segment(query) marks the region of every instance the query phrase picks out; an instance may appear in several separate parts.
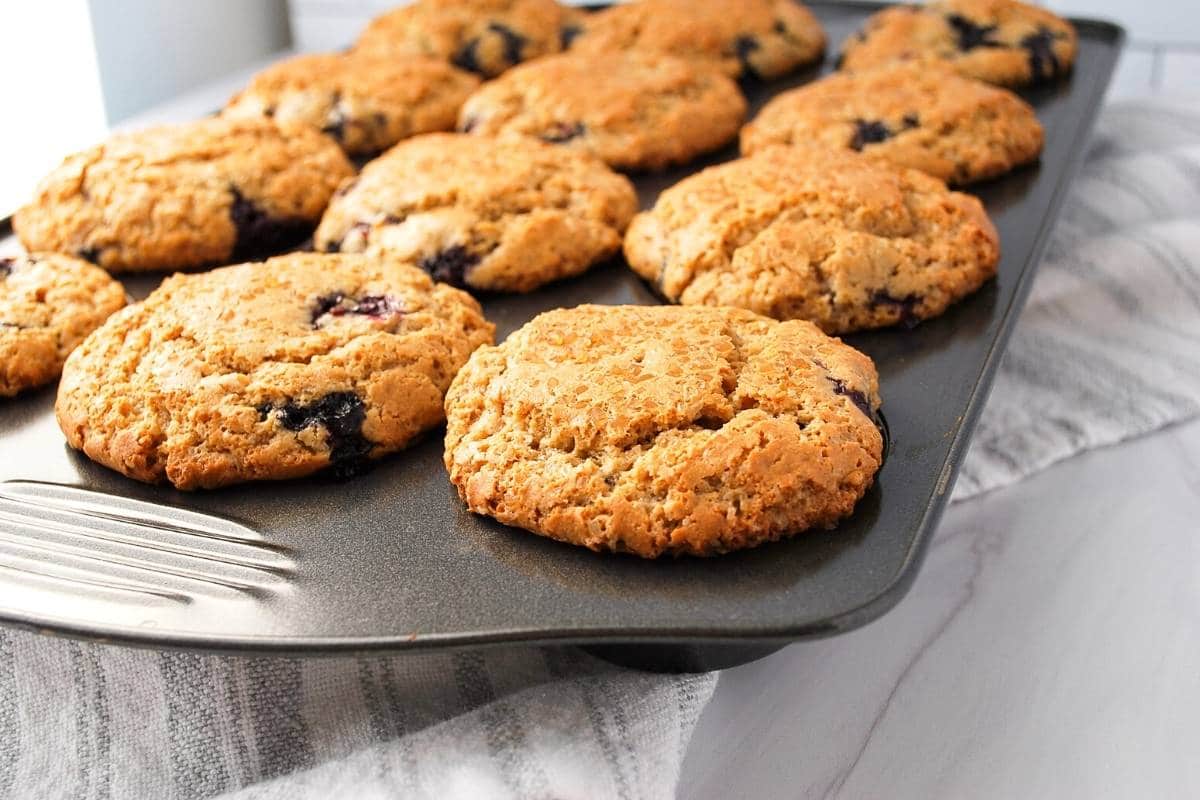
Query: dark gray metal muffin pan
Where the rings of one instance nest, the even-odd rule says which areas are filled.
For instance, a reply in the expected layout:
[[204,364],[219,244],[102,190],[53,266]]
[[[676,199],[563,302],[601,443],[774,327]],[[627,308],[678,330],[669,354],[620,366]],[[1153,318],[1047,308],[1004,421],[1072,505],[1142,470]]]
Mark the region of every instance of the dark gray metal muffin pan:
[[[403,650],[498,643],[571,643],[591,645],[606,657],[657,668],[692,669],[745,661],[790,641],[848,631],[876,618],[897,603],[911,584],[945,504],[1003,349],[1023,303],[1052,223],[1078,165],[1123,39],[1119,28],[1102,22],[1077,21],[1081,41],[1077,65],[1068,80],[1025,92],[1046,128],[1047,144],[1041,164],[975,188],[997,224],[1004,249],[998,279],[942,317],[909,330],[900,328],[847,337],[877,361],[891,439],[889,459],[853,517],[835,531],[806,533],[793,540],[715,559],[643,560],[622,556],[603,556],[517,531],[468,513],[459,502],[442,466],[441,430],[366,474],[344,483],[326,477],[189,494],[130,481],[67,449],[52,417],[54,388],[0,403],[0,622],[54,633],[145,645],[232,651],[326,652],[371,649]],[[612,263],[527,296],[484,297],[487,314],[502,337],[542,310],[585,303],[654,303],[658,300],[622,263]],[[817,3],[813,7],[830,33],[831,51],[877,6]],[[685,170],[637,178],[643,203],[702,163]],[[774,92],[815,78],[815,69],[785,81],[746,87],[755,108]],[[138,296],[152,288],[152,279],[132,279],[128,286]],[[732,148],[705,164],[733,157]]]

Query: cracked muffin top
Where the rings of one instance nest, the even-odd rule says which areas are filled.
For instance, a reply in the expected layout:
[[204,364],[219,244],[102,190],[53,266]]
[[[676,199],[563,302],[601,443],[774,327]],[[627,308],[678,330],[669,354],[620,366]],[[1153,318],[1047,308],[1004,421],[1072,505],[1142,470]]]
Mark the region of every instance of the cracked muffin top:
[[637,215],[628,230],[623,248],[629,265],[667,298],[686,305],[736,306],[779,319],[806,319],[832,334],[901,323],[912,324],[939,314],[994,275],[999,258],[999,237],[978,198],[949,190],[943,182],[918,171],[896,167],[852,151],[800,145],[770,147],[754,155],[709,168],[687,178],[662,193],[651,210]]
[[0,397],[16,395],[20,391],[46,384],[56,379],[69,353],[110,315],[125,305],[126,298],[123,286],[101,269],[74,257],[43,253],[0,258]]
[[994,177],[1036,159],[1042,150],[1043,130],[1032,107],[1013,92],[960,76],[943,64],[905,63],[861,72],[836,74],[774,97],[741,132],[741,150],[747,155],[775,144],[818,144],[857,151],[958,184]]
[[445,460],[452,481],[470,510],[548,537],[600,551],[627,552],[649,558],[665,554],[714,555],[792,536],[806,529],[831,527],[852,511],[880,468],[884,444],[876,416],[880,404],[876,372],[869,358],[803,321],[777,322],[740,309],[656,306],[584,306],[542,313],[501,344],[476,351],[448,391]]
[[371,460],[400,449],[443,419],[443,395],[454,375],[475,348],[492,341],[493,327],[484,319],[477,303],[464,292],[433,282],[418,268],[390,258],[299,253],[199,274],[171,276],[144,301],[120,311],[84,341],[66,362],[56,404],[56,415],[69,444],[100,463],[143,482],[169,482],[182,489],[210,488],[237,482],[300,477],[329,467],[350,475]]
[[102,144],[70,156],[41,182],[32,201],[14,215],[13,225],[27,250],[73,254],[113,272],[199,268],[270,255],[299,244],[309,235],[339,183],[355,171],[333,140],[305,127],[284,129],[267,118],[234,119],[218,117],[181,124],[160,126],[114,136]]
[[630,170],[654,170],[685,163],[734,139],[748,107],[735,82],[710,65],[657,54],[632,51],[594,54],[570,52],[523,65],[484,85],[462,105],[458,130],[478,135],[521,134],[570,149],[593,153],[615,168]]
[[387,252],[418,264],[437,280],[477,290],[528,291],[548,282],[574,275],[619,252],[623,232],[638,207],[633,185],[593,156],[522,137],[500,139],[453,134],[432,134],[407,140],[366,166],[358,179],[340,189],[317,230],[314,243],[319,250],[347,252]]
[[569,39],[571,51],[598,53],[632,50],[672,55],[716,64],[728,75],[769,79],[781,76],[799,67],[819,60],[824,52],[825,35],[815,16],[797,0],[640,0],[636,2],[615,5],[579,20],[578,31]]
[[373,19],[355,44],[355,51],[385,56],[427,56],[449,61],[459,68],[488,77],[493,77],[521,62],[559,51],[577,15],[554,0],[418,0],[413,3],[387,12]]
[[314,128],[335,139],[347,154],[359,156],[377,154],[400,140],[421,133],[453,129],[462,103],[479,85],[479,78],[438,59],[423,57],[401,57],[330,53],[301,55],[279,62],[258,73],[244,90],[231,99],[222,114],[232,117],[269,117],[285,124],[299,124]]
[[941,0],[923,5],[903,5],[886,8],[870,17],[863,28],[845,41],[839,59],[840,68],[852,71],[904,60],[944,61],[963,75],[1003,86],[1020,86],[1050,81],[1066,75],[1071,69],[1077,50],[1077,34],[1069,22],[1042,8],[1013,0]]

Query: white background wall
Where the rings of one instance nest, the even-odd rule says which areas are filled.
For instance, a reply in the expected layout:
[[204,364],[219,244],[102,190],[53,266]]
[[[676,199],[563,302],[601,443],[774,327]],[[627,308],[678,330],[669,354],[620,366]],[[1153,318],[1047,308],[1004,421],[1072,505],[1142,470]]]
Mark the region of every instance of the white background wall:
[[[1062,14],[1112,19],[1125,26],[1129,35],[1129,45],[1114,81],[1111,97],[1130,96],[1156,90],[1200,92],[1200,0],[1042,0],[1042,4]],[[323,50],[338,49],[350,43],[372,14],[402,3],[392,0],[289,0],[295,43],[302,50]]]
[[0,72],[5,78],[4,100],[7,108],[0,130],[0,218],[7,216],[28,197],[37,181],[67,154],[103,139],[108,129],[133,114],[290,46],[286,0],[0,0]]
[[88,0],[108,122],[115,123],[147,107],[170,98],[197,85],[229,73],[270,53],[290,46],[285,0]]

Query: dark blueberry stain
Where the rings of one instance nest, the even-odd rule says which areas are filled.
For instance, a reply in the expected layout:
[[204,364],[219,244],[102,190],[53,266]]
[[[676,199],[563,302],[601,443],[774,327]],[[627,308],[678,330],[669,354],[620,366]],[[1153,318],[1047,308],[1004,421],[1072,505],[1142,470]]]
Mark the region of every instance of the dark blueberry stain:
[[269,118],[273,118],[276,113],[276,108],[273,106],[269,106],[264,109],[264,115]]
[[0,258],[0,279],[5,279],[10,275],[13,270],[15,262],[15,258]]
[[231,259],[235,261],[254,260],[286,250],[299,244],[310,234],[313,226],[309,221],[301,218],[273,217],[244,196],[235,188],[231,188],[232,201],[229,213],[236,230],[236,240]]
[[760,44],[756,37],[748,35],[740,35],[734,41],[734,50],[744,76],[752,78],[760,78],[759,74],[749,60],[752,54],[761,48]]
[[541,140],[551,143],[563,143],[583,135],[586,129],[582,123],[577,122],[575,123],[556,123],[548,130],[540,135]]
[[1035,80],[1047,80],[1057,77],[1060,73],[1061,65],[1053,49],[1053,44],[1056,39],[1061,38],[1062,34],[1054,32],[1042,25],[1038,31],[1023,38],[1020,42],[1020,46],[1028,52],[1030,67]]
[[510,64],[516,64],[521,62],[523,49],[527,41],[526,37],[519,34],[504,24],[496,22],[490,22],[487,29],[499,35],[503,40],[505,59]]
[[921,299],[919,295],[913,294],[898,298],[883,290],[877,290],[871,294],[869,301],[872,306],[889,306],[898,309],[900,316],[899,322],[909,328],[914,327],[920,321],[915,312]]
[[951,14],[946,17],[946,21],[954,31],[957,37],[957,46],[960,51],[965,52],[982,47],[1002,47],[1006,45],[991,38],[997,29],[996,25],[981,26],[961,15]]
[[279,406],[268,405],[258,408],[263,420],[273,415],[285,429],[298,432],[313,426],[325,427],[333,472],[340,477],[350,477],[363,471],[373,445],[362,435],[362,426],[365,420],[365,405],[357,395],[351,392],[334,392],[308,404],[290,402]]
[[470,115],[465,118],[459,129],[463,133],[469,133],[477,127],[480,121],[478,117],[473,115]]
[[349,315],[364,316],[374,319],[383,319],[402,312],[397,299],[389,295],[369,295],[358,298],[349,297],[343,293],[337,292],[318,298],[311,311],[311,320],[313,327],[317,327],[319,320],[325,316],[340,317]]
[[[497,34],[501,37],[506,61],[511,65],[520,63],[523,48],[527,40],[504,24],[492,21],[488,26],[489,31]],[[476,37],[467,41],[452,59],[452,63],[462,69],[486,76],[490,75],[488,71],[480,64],[478,54],[480,39]]]
[[76,255],[80,258],[93,264],[99,265],[100,257],[102,252],[101,248],[95,246],[82,248],[76,251]]
[[843,382],[835,378],[829,378],[833,383],[835,393],[846,397],[878,428],[882,431],[882,421],[879,415],[871,406],[867,398],[862,392],[851,389]]
[[459,68],[482,75],[484,73],[479,64],[477,52],[479,44],[479,38],[472,38],[464,44],[462,48],[453,56],[452,63]]
[[855,131],[850,145],[855,151],[860,151],[867,145],[885,141],[894,134],[891,130],[883,121],[858,119],[854,121]]
[[[893,130],[884,121],[855,119],[855,131],[850,146],[857,151],[861,151],[866,145],[883,142],[896,135],[899,131]],[[914,114],[910,114],[903,117],[901,131],[919,126],[919,118]]]
[[470,268],[479,262],[480,257],[472,253],[462,246],[457,245],[441,251],[432,256],[426,257],[419,262],[419,266],[428,273],[434,280],[446,283],[460,288],[465,286],[465,277]]
[[576,25],[569,25],[563,27],[560,32],[560,38],[561,48],[565,50],[569,49],[573,43],[583,32],[583,27]]

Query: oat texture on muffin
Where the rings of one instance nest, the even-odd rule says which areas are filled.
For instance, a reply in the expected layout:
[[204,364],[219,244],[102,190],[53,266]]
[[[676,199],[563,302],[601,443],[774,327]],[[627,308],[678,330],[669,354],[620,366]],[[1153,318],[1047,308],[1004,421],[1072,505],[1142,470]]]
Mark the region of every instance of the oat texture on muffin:
[[438,59],[426,57],[400,57],[351,54],[306,54],[287,59],[257,74],[243,91],[233,97],[222,113],[234,117],[270,117],[281,123],[307,125],[335,139],[348,155],[359,156],[376,155],[402,139],[421,133],[454,129],[461,103],[479,86],[479,78]]
[[124,287],[101,269],[78,258],[58,254],[37,253],[0,258],[0,397],[5,397],[52,382],[57,378],[69,353],[109,316],[125,305],[126,299]]
[[813,146],[773,146],[751,156],[703,170],[663,192],[652,209],[637,215],[628,230],[623,248],[629,265],[667,298],[686,305],[736,306],[778,319],[806,319],[832,334],[903,323],[910,324],[941,314],[952,303],[974,291],[995,274],[1000,252],[997,234],[978,198],[949,190],[942,181],[915,170],[895,167],[858,153]]
[[418,0],[413,3],[389,11],[375,18],[361,35],[355,47],[355,51],[388,56],[429,56],[449,61],[459,68],[492,78],[520,62],[560,51],[565,32],[576,16],[555,0]]
[[113,272],[200,268],[273,254],[302,242],[311,232],[338,184],[353,173],[353,167],[332,139],[305,128],[283,128],[266,118],[234,119],[220,117],[115,135],[104,143],[70,156],[41,182],[32,201],[14,215],[14,227],[27,250],[73,254]]
[[876,372],[869,358],[803,321],[777,322],[740,309],[660,306],[582,306],[540,314],[497,347],[480,348],[462,369],[447,394],[447,428],[444,458],[453,484],[470,510],[547,537],[601,551],[629,552],[650,559],[664,554],[716,555],[795,535],[812,528],[830,528],[852,512],[882,464],[884,441],[877,425],[880,402]]
[[638,206],[633,185],[593,156],[522,137],[500,139],[453,134],[432,134],[407,140],[366,166],[360,176],[333,200],[315,235],[316,248],[324,251],[388,253],[416,262],[437,280],[477,290],[528,291],[546,283],[583,272],[592,265],[619,252],[622,234]]
[[745,117],[747,105],[734,81],[709,65],[668,56],[631,51],[593,54],[570,52],[520,66],[484,86],[467,100],[460,113],[459,130],[477,135],[521,134],[570,149],[593,153],[615,168],[629,170],[654,170],[685,163],[732,140]]
[[641,0],[635,2],[613,5],[579,22],[579,31],[571,38],[570,49],[579,52],[605,53],[626,50],[666,54],[714,63],[731,76],[774,78],[819,60],[824,52],[825,35],[815,16],[798,0]]
[[905,60],[944,61],[966,76],[1005,86],[1021,86],[1049,81],[1062,77],[1070,71],[1077,51],[1077,34],[1070,23],[1045,9],[1014,0],[939,0],[923,5],[905,5],[889,7],[873,15],[861,30],[846,40],[839,57],[840,68],[853,71]]
[[915,168],[957,185],[998,176],[1038,158],[1043,145],[1043,130],[1032,107],[1010,91],[961,76],[941,64],[903,63],[860,72],[836,74],[774,97],[741,132],[741,148],[744,155],[778,144],[819,144],[862,152],[900,166]]
[[298,253],[193,275],[173,275],[145,300],[115,314],[68,357],[58,391],[55,414],[69,444],[99,463],[140,481],[168,482],[181,489],[211,488],[244,481],[295,478],[329,468],[343,475],[353,474],[375,459],[403,448],[421,433],[443,422],[443,394],[473,349],[492,341],[493,330],[470,295],[434,281],[413,265],[383,257]]

